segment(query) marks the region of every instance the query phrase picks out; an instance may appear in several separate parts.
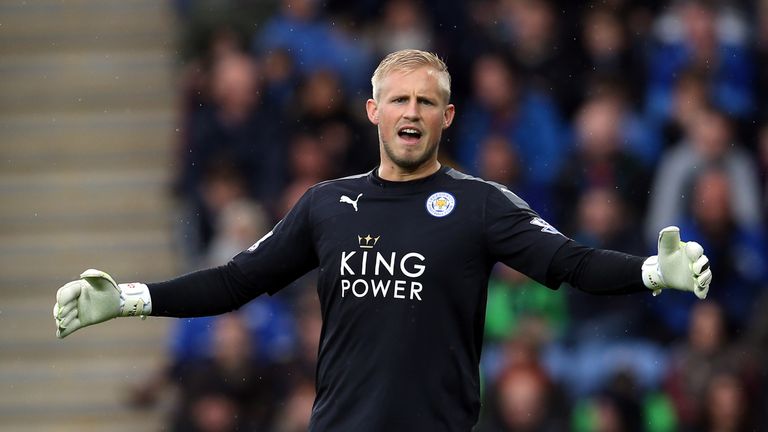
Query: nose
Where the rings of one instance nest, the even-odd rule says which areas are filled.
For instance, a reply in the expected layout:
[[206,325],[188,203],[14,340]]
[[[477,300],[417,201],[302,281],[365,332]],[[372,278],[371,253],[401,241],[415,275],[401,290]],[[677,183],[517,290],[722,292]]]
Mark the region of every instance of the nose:
[[420,119],[419,103],[414,97],[408,104],[405,111],[403,115],[404,118],[410,120],[416,120]]

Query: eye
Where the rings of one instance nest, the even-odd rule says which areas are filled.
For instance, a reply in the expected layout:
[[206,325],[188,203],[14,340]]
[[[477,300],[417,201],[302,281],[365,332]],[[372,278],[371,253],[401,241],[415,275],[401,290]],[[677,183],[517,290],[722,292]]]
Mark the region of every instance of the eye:
[[395,103],[403,103],[407,101],[407,98],[405,97],[397,97],[392,100]]

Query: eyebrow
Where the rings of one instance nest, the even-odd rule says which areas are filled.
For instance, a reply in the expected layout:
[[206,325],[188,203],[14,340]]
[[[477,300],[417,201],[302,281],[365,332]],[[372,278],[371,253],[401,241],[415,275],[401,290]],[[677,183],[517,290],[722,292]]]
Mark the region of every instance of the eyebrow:
[[425,96],[417,96],[417,101],[421,102],[424,101],[435,103],[435,101],[433,98]]
[[[432,103],[436,103],[436,99],[432,97],[418,95],[420,96],[416,96],[417,103],[418,102],[424,102],[424,101]],[[395,94],[390,97],[389,100],[394,100],[402,98],[405,98],[410,99],[412,95],[408,94]]]

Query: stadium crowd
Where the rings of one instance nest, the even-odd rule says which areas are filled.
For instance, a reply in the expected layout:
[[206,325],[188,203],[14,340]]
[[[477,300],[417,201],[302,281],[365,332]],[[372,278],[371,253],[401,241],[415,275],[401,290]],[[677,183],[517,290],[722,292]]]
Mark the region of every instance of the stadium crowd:
[[[564,234],[587,245],[643,255],[655,254],[657,232],[666,225],[679,225],[685,238],[703,244],[715,274],[707,301],[679,292],[612,297],[590,296],[567,286],[553,292],[501,264],[490,280],[482,367],[484,404],[479,432],[520,431],[768,431],[768,314],[759,313],[768,302],[768,253],[765,242],[768,164],[768,1],[683,0],[673,1],[604,0],[584,3],[561,0],[324,0],[227,1],[179,0],[174,2],[181,28],[178,77],[180,130],[174,191],[180,205],[176,236],[188,270],[222,264],[265,234],[312,183],[371,170],[379,160],[376,130],[365,118],[364,103],[370,96],[370,75],[383,55],[405,47],[436,51],[449,65],[457,117],[440,145],[440,161],[464,172],[507,185]],[[239,311],[221,317],[176,320],[168,362],[148,384],[134,390],[134,403],[150,404],[164,387],[175,387],[178,395],[169,428],[180,431],[305,431],[314,395],[314,366],[321,320],[311,273],[274,297],[262,296]]]

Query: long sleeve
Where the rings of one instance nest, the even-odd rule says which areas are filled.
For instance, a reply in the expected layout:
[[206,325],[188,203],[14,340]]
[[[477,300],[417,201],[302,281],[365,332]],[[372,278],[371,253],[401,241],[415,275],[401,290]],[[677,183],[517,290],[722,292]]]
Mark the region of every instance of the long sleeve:
[[585,292],[601,295],[614,295],[648,291],[642,281],[641,271],[642,263],[646,258],[609,250],[594,249],[569,241],[561,246],[553,257],[547,272],[547,285],[550,286],[565,282]]
[[235,310],[262,293],[246,282],[245,278],[237,268],[231,262],[227,265],[190,273],[167,281],[147,284],[152,301],[152,316],[189,317],[216,315]]

